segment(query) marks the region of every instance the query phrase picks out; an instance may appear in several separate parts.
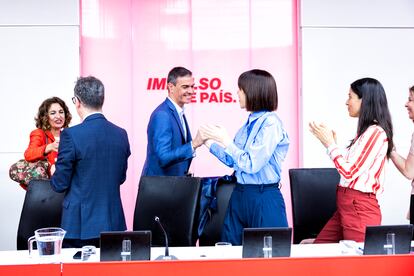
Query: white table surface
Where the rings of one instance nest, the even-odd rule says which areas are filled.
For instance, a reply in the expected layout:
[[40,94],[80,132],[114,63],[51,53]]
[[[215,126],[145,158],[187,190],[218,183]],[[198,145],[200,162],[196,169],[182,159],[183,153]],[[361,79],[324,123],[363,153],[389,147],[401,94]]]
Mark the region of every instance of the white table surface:
[[[170,255],[173,255],[182,260],[235,259],[240,259],[242,256],[242,246],[232,246],[223,248],[219,248],[212,246],[203,246],[201,247],[171,247],[169,250]],[[32,256],[29,256],[28,250],[14,251],[0,251],[0,265],[33,264],[56,262],[54,263],[66,263],[83,262],[80,260],[74,260],[73,255],[80,249],[72,248],[70,249],[62,249],[62,253],[58,260],[51,260],[47,258],[39,258],[36,250],[33,251]],[[341,248],[339,244],[307,244],[299,245],[293,244],[291,250],[291,257],[325,257],[344,256]],[[165,253],[165,249],[161,247],[153,247],[151,250],[151,260],[152,260]],[[99,262],[99,249],[97,249],[97,254],[91,257],[87,262]],[[346,254],[346,255],[353,256],[360,255],[355,251]]]

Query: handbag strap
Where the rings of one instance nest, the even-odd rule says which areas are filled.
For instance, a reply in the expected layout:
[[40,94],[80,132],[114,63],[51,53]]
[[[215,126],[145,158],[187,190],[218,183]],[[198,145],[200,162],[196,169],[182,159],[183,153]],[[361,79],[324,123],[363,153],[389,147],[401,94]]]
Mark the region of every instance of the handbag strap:
[[[48,137],[45,131],[43,129],[43,131],[45,138],[45,144],[47,147],[48,143]],[[47,160],[47,155],[45,155],[45,160]]]

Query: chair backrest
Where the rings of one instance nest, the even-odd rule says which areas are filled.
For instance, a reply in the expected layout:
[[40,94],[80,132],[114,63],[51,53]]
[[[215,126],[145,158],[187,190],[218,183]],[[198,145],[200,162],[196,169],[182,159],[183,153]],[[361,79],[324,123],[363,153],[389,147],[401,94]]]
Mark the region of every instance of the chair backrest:
[[134,216],[133,231],[144,230],[152,230],[152,246],[165,246],[164,236],[159,226],[155,221],[153,217],[158,216],[167,233],[170,246],[195,246],[197,238],[198,216],[198,205],[200,194],[200,178],[192,177],[162,176],[142,176],[140,181]]
[[57,193],[53,191],[49,180],[31,180],[28,186],[24,201],[19,223],[17,234],[17,250],[27,250],[28,246],[27,242],[28,238],[34,235],[34,231],[41,228],[50,227],[60,227],[61,223],[62,204],[64,196],[64,193]]
[[298,244],[301,240],[309,238],[315,238],[336,210],[336,187],[339,183],[340,179],[340,175],[335,168],[301,168],[299,169],[290,169],[289,174],[291,189],[291,194],[293,221],[294,243]]
[[221,234],[225,216],[230,198],[236,183],[231,183],[218,181],[217,186],[216,192],[217,204],[217,210],[211,213],[211,217],[207,222],[203,230],[202,234],[199,238],[199,246],[214,246],[216,242],[221,241]]

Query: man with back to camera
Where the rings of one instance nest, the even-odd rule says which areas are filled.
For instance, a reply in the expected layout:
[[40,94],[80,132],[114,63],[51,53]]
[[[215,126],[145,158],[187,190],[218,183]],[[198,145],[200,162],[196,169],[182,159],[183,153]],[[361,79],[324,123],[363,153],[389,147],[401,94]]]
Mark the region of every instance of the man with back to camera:
[[175,67],[168,74],[167,82],[168,96],[165,101],[156,108],[151,115],[147,130],[147,137],[148,139],[146,160],[142,172],[142,176],[183,176],[187,174],[193,157],[195,149],[204,143],[198,131],[196,138],[193,141],[191,135],[184,113],[184,105],[190,103],[194,90],[194,79],[191,71],[183,67]]
[[104,86],[99,79],[91,76],[78,79],[74,89],[74,95],[73,100],[78,114],[82,120],[81,124],[63,130],[60,137],[59,153],[54,174],[51,179],[52,188],[57,192],[65,192],[62,214],[62,228],[67,231],[64,242],[62,247],[72,247],[79,248],[85,245],[92,245],[99,246],[100,231],[122,231],[127,229],[120,194],[120,185],[126,180],[127,162],[130,153],[130,149],[127,132],[107,120],[102,113],[102,108],[104,101]]

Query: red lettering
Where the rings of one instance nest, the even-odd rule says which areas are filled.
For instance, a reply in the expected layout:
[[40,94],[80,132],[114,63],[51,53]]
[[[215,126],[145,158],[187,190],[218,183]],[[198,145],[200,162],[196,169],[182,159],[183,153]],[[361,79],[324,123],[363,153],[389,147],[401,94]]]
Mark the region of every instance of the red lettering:
[[[233,98],[233,94],[230,92],[224,92],[223,89],[220,89],[222,82],[219,76],[211,79],[204,77],[200,78],[198,86],[193,89],[198,91],[193,93],[190,100],[191,103],[198,103],[196,102],[205,103],[235,103],[238,101]],[[147,81],[147,90],[163,90],[167,89],[167,78],[150,77]]]
[[201,92],[200,95],[200,102],[203,103],[205,99],[206,101],[209,97],[208,93],[204,92]]
[[206,78],[201,78],[200,81],[200,86],[199,84],[198,89],[204,90],[208,88],[208,79]]
[[166,89],[167,79],[165,78],[153,78],[152,90],[162,90]]
[[213,94],[212,92],[209,100],[209,103],[213,102],[217,103],[218,101],[216,93],[213,92]]
[[233,102],[232,93],[230,92],[225,92],[224,95],[224,101],[225,103],[229,103]]
[[[210,88],[214,90],[219,89],[221,86],[221,80],[218,78],[213,78],[210,82]],[[216,85],[213,84],[216,83]]]
[[150,90],[151,88],[152,82],[152,78],[150,78],[148,79],[147,90]]

